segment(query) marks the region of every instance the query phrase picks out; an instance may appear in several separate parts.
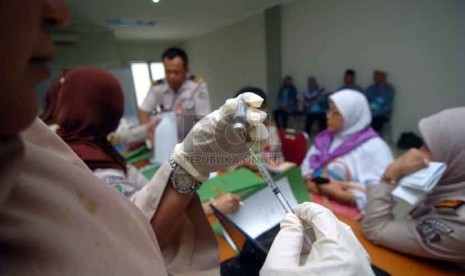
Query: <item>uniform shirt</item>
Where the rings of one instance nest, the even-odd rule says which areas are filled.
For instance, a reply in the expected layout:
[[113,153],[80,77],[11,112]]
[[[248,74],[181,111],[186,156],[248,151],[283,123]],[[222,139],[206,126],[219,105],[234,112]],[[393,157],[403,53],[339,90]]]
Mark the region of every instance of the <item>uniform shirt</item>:
[[374,84],[368,87],[365,93],[369,102],[370,106],[373,116],[382,116],[389,119],[391,115],[393,102],[395,94],[395,90],[393,86],[387,83],[384,84],[378,85]]
[[96,176],[124,195],[125,197],[130,198],[138,191],[142,189],[148,182],[146,178],[132,165],[127,165],[127,172],[126,174],[121,170],[109,168],[103,169],[97,169],[93,171],[95,176]]
[[161,252],[151,226],[141,212],[126,199],[107,185],[102,184],[62,140],[38,120],[19,136],[3,139],[0,144],[1,165],[0,170],[1,185],[0,192],[0,275],[167,275]]
[[293,86],[288,87],[284,86],[282,86],[279,91],[278,96],[278,100],[277,105],[278,103],[278,109],[282,109],[281,106],[285,106],[284,110],[289,114],[295,111],[297,107],[297,91],[295,87]]
[[306,114],[324,114],[326,113],[327,99],[327,95],[324,94],[324,89],[319,87],[314,87],[316,88],[304,90],[303,94],[305,103]]
[[182,86],[178,89],[177,93],[170,87],[165,79],[157,81],[152,85],[146,98],[140,107],[140,109],[146,112],[154,112],[158,107],[162,107],[162,111],[175,111],[177,115],[178,138],[181,142],[184,138],[198,120],[211,112],[210,101],[206,85],[202,78],[191,75],[187,77]]
[[199,201],[193,201],[173,231],[177,239],[161,250],[148,220],[153,217],[169,178],[170,168],[166,162],[151,181],[139,192],[134,200],[135,205],[97,178],[92,173],[73,151],[55,134],[46,127],[39,119],[34,124],[20,135],[1,139],[0,144],[0,237],[0,275],[169,275],[219,275],[219,262],[216,242]]
[[[392,213],[394,204],[391,193],[396,185],[382,183],[379,185],[369,187],[367,191],[368,197],[368,202],[365,214],[362,223],[362,231],[367,238],[377,244],[405,253],[423,257],[448,261],[456,263],[462,266],[465,265],[465,256],[464,252],[465,244],[465,204],[455,208],[451,208],[443,206],[445,202],[437,202],[433,205],[422,204],[418,204],[409,218],[401,219],[394,219]],[[449,200],[456,200],[453,197]]]

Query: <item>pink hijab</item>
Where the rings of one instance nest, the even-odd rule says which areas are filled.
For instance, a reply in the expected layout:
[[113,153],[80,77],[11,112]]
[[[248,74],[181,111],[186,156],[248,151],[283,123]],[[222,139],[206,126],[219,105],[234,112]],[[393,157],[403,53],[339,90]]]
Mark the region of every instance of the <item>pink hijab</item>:
[[445,110],[426,118],[422,119],[419,123],[419,127],[426,144],[431,152],[434,160],[447,163],[447,170],[437,185],[426,198],[426,204],[432,204],[436,202],[451,199],[458,199],[465,200],[465,123],[462,121],[465,116],[465,107],[458,107]]

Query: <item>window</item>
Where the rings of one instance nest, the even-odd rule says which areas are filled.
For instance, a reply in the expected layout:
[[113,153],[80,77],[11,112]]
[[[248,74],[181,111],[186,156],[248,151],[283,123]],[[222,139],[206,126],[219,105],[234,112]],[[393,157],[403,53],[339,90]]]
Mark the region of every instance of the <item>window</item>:
[[132,62],[130,65],[133,80],[136,94],[137,105],[140,106],[144,100],[149,90],[152,81],[161,79],[165,77],[164,67],[162,62]]

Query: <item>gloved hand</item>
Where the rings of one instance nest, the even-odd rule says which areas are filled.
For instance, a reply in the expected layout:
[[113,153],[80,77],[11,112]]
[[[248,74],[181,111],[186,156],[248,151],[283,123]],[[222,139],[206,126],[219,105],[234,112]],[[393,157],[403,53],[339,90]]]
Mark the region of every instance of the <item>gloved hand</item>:
[[[249,149],[258,150],[263,145],[264,141],[269,135],[267,130],[263,123],[266,117],[266,113],[258,109],[261,105],[264,99],[253,93],[248,92],[240,95],[235,98],[228,99],[223,106],[201,119],[193,128],[186,137],[183,142],[176,145],[173,156],[175,162],[197,179],[202,182],[208,179],[209,173],[228,168],[247,158]],[[247,113],[247,122],[246,126],[247,130],[244,135],[235,131],[233,127],[236,122],[234,117],[238,104],[239,99],[243,99],[248,106]]]
[[[374,275],[370,266],[369,257],[364,249],[360,244],[355,236],[349,226],[339,221],[332,212],[320,205],[313,203],[303,203],[295,208],[295,215],[291,213],[286,214],[281,224],[281,229],[274,241],[263,266],[259,274],[265,276],[272,275]],[[312,226],[315,233],[316,240],[313,244],[310,253],[303,252],[304,232],[302,222],[308,226]]]

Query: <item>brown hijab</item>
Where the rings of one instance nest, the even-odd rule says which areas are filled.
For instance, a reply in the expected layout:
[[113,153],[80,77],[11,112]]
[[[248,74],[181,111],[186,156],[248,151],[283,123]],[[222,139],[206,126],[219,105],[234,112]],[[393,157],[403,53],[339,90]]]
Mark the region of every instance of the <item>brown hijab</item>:
[[112,168],[122,170],[126,173],[126,164],[124,159],[113,147],[107,139],[108,134],[115,131],[123,114],[124,106],[124,98],[122,89],[118,80],[108,72],[98,68],[84,67],[72,70],[67,73],[58,98],[58,109],[56,113],[56,122],[59,126],[58,134],[86,164],[92,170],[103,168]]
[[462,121],[465,116],[465,107],[459,107],[445,110],[429,117],[422,119],[419,123],[419,127],[426,144],[431,152],[434,161],[438,161],[446,163],[447,169],[437,186],[433,189],[426,199],[426,204],[432,204],[439,201],[454,199],[458,199],[465,200],[465,123]]

